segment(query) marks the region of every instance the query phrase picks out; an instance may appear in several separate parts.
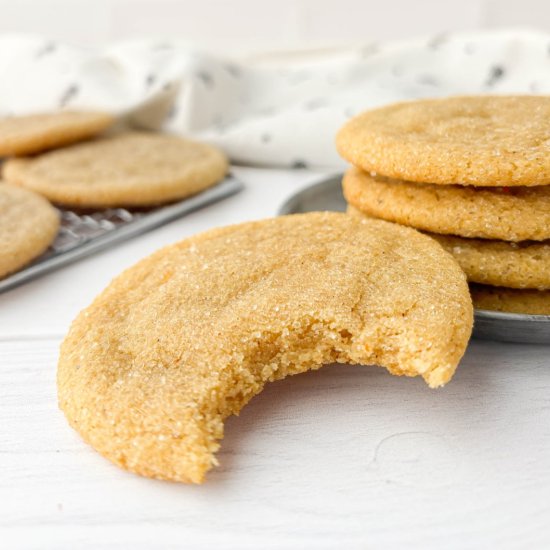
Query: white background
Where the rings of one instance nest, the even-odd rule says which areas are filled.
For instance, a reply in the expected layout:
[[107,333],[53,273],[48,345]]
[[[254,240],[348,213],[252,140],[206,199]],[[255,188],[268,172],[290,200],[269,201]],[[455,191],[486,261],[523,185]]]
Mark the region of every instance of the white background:
[[261,0],[0,0],[0,32],[28,32],[48,35],[54,39],[94,46],[110,41],[147,36],[185,39],[206,49],[234,53],[248,53],[259,50],[276,50],[306,47],[311,48],[343,45],[374,40],[390,40],[455,30],[510,27],[527,27],[550,30],[550,2],[546,0],[278,0],[267,1]]

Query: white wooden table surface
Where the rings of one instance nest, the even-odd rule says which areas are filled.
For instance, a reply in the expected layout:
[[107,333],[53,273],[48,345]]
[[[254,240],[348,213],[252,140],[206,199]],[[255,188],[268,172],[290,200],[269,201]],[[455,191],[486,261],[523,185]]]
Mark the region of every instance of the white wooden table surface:
[[283,199],[318,176],[310,173],[240,169],[235,171],[248,188],[237,196],[0,296],[0,549],[198,548],[266,549],[399,548],[417,549],[468,548],[550,548],[550,348],[473,341],[453,381],[442,390],[429,390],[421,380],[397,378],[376,367],[332,366],[272,384],[237,417],[229,419],[220,457],[221,466],[210,473],[204,486],[189,486],[149,480],[121,471],[87,447],[66,423],[56,404],[55,371],[59,344],[72,318],[121,270],[158,247],[213,226],[273,215]]

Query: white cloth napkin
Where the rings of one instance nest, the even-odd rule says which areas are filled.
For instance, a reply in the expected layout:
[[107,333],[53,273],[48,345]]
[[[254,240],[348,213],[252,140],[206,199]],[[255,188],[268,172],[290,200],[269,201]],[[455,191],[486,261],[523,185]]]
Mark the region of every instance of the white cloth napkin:
[[86,108],[107,110],[126,118],[133,125],[146,128],[159,128],[210,142],[223,148],[234,162],[285,167],[338,167],[344,165],[334,149],[334,134],[347,118],[367,108],[403,99],[474,93],[550,93],[550,34],[525,31],[488,31],[444,35],[404,42],[373,43],[357,48],[306,55],[268,58],[236,62],[194,51],[180,42],[143,40],[113,45],[100,51],[92,51],[28,36],[7,35],[0,38],[0,115],[6,116],[58,109]]

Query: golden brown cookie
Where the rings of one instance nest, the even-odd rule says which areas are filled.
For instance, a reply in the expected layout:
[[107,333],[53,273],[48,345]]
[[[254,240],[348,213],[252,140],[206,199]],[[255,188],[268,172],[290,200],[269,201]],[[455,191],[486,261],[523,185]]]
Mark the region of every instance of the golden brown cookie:
[[546,290],[542,291],[529,289],[523,290],[472,284],[470,288],[473,302],[476,309],[483,310],[539,315],[550,315],[550,291]]
[[44,252],[54,240],[59,228],[59,217],[57,211],[42,197],[30,191],[4,183],[0,183],[0,279],[16,271]]
[[500,241],[477,239],[469,239],[447,235],[439,235],[431,233],[428,235],[436,239],[458,262],[470,281],[483,284],[521,289],[536,289],[541,290],[550,289],[550,242],[546,241],[541,243],[533,242],[511,243]]
[[0,119],[0,156],[23,155],[34,154],[52,148],[59,147],[90,138],[97,135],[111,125],[114,120],[112,116],[106,113],[78,111],[61,111],[54,113],[40,114],[24,116],[18,116]]
[[211,230],[160,250],[123,273],[75,320],[62,346],[58,369],[59,402],[71,425],[98,451],[123,468],[146,476],[188,482],[202,482],[206,471],[215,465],[225,417],[236,413],[269,382],[330,363],[379,364],[395,375],[420,376],[433,388],[449,381],[466,347],[472,326],[472,306],[464,275],[452,257],[431,239],[413,230],[378,220],[358,220],[340,213],[311,213],[277,218]]
[[458,235],[462,237],[492,239],[517,242],[528,240],[540,241],[550,239],[550,186],[523,188],[481,189],[470,186],[442,186],[393,180],[379,176],[373,176],[352,167],[345,175],[343,181],[344,194],[349,204],[370,215],[433,233]]
[[547,124],[550,119],[550,96],[471,96],[414,101],[395,104],[365,112],[350,120],[338,133],[337,146],[339,153],[350,162],[368,172],[375,172],[388,177],[410,181],[443,184],[465,184],[487,186],[528,186],[550,184],[550,132]]
[[98,208],[124,206],[149,206],[178,200],[196,193],[219,182],[226,174],[228,167],[227,159],[222,152],[209,145],[186,140],[172,135],[132,132],[75,145],[28,159],[13,159],[6,162],[3,175],[9,182],[23,186],[42,194],[54,203],[80,208]]
[[[439,242],[457,261],[467,276],[468,281],[490,285],[517,288],[550,289],[550,242],[546,241],[542,242],[525,241],[520,243],[511,243],[503,241],[464,238],[451,235],[442,235],[426,232],[426,234]],[[348,214],[356,216],[368,216],[352,206],[348,206]]]

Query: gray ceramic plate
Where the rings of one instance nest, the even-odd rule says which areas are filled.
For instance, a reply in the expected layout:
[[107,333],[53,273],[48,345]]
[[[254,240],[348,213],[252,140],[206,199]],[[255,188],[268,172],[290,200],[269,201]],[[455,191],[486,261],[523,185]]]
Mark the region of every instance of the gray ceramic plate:
[[[550,345],[550,316],[503,313],[476,309],[475,314],[474,337],[491,340],[510,342],[544,344]],[[310,211],[345,211],[346,203],[341,190],[341,176],[334,176],[311,186],[291,196],[279,209],[279,215],[309,212]]]

